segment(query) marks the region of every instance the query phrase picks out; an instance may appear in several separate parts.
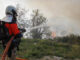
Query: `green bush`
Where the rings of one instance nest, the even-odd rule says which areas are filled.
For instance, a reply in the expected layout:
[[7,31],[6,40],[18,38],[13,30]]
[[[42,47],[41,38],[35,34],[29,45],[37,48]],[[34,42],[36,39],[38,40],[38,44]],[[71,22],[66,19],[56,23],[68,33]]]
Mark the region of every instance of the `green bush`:
[[[45,40],[35,39],[37,40],[33,39],[23,39],[20,46],[20,51],[18,52],[18,56],[25,58],[40,58],[46,56],[57,56],[67,58],[73,59],[74,58],[80,58],[80,46],[79,48],[80,45],[74,42],[74,45],[73,43],[69,41],[63,42],[64,41],[62,39],[65,39],[63,37],[61,38],[61,37],[58,39],[62,40],[62,41],[55,40],[57,41],[51,40]],[[71,39],[73,39],[72,36]],[[67,38],[70,40],[68,37]],[[77,38],[76,37],[76,39],[77,39]],[[66,40],[67,40],[67,39],[66,38]],[[70,43],[71,43],[71,44],[70,45]]]

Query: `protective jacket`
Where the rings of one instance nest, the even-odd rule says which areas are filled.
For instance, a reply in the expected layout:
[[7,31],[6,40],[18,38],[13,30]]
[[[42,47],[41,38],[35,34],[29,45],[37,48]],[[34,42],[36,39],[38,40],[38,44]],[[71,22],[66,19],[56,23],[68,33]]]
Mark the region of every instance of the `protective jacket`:
[[16,22],[13,22],[16,20],[12,18],[14,17],[10,15],[7,15],[6,17],[1,20],[7,23],[5,23],[6,28],[8,28],[8,33],[9,31],[10,36],[13,35],[16,37],[18,34],[19,36],[20,37],[19,33],[20,35],[20,31],[19,30]]
[[[18,48],[19,45],[21,40],[20,38],[22,37],[22,34],[21,34],[19,29],[18,28],[17,23],[14,21],[16,21],[14,17],[10,15],[7,15],[6,17],[1,20],[5,22],[5,26],[8,30],[10,38],[7,39],[7,43],[9,39],[10,41],[11,36],[15,36],[15,37],[12,42],[8,52],[8,57],[11,57],[12,52],[12,48],[13,50],[16,46]],[[5,39],[3,43],[6,41]]]

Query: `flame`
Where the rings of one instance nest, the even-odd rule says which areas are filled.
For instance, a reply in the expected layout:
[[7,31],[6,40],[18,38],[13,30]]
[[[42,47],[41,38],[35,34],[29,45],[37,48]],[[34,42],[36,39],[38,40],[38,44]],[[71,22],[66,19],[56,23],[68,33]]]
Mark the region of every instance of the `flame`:
[[56,33],[54,32],[53,31],[51,35],[53,39],[54,38],[56,37]]

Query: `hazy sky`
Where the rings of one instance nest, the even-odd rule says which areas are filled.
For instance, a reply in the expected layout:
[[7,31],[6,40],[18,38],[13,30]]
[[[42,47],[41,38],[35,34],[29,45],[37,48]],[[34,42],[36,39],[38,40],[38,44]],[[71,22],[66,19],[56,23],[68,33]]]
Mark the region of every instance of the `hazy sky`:
[[[8,5],[13,5],[20,4],[20,6],[26,9],[32,10],[33,9],[39,9],[41,13],[43,13],[44,16],[47,17],[48,21],[48,25],[52,25],[51,30],[57,32],[59,33],[57,34],[62,34],[67,33],[65,34],[71,33],[80,34],[80,26],[79,28],[80,23],[79,25],[80,19],[80,0],[0,0],[0,13],[1,19],[4,15],[5,7]],[[63,30],[64,32],[65,33],[62,32]],[[65,32],[66,31],[68,32]]]

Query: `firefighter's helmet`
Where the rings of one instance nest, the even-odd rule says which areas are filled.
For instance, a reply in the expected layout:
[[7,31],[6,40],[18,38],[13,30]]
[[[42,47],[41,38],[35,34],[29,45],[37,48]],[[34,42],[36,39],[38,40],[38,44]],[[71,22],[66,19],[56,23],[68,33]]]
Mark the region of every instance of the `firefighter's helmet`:
[[8,6],[6,9],[6,13],[5,11],[6,15],[8,14],[13,15],[17,15],[17,11],[15,7],[13,6]]

